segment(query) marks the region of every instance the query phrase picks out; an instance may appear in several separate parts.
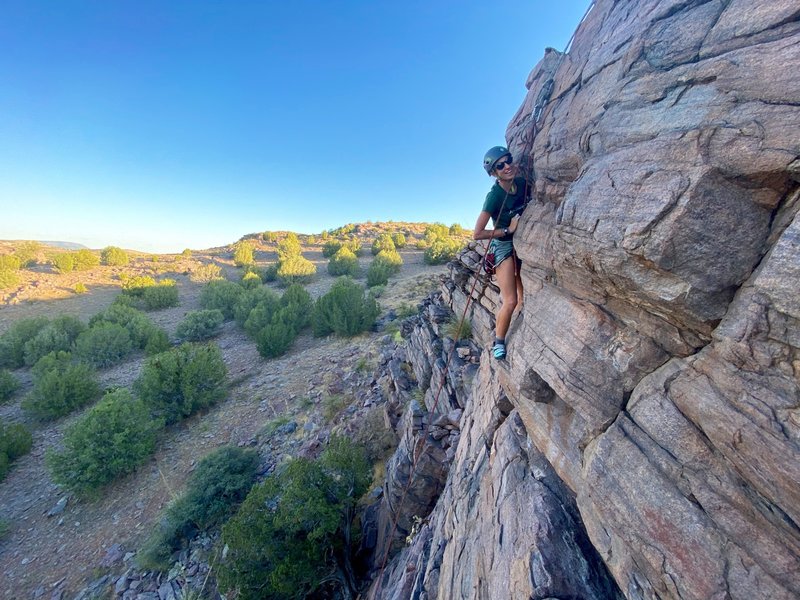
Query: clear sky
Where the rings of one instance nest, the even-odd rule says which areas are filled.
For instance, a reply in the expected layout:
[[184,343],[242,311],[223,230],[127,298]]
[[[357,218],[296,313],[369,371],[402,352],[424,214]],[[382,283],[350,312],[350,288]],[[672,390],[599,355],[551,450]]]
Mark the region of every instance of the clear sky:
[[65,240],[97,247],[108,245],[159,252],[224,245],[250,232],[284,229],[310,234],[351,222],[395,220],[456,222],[472,227],[490,183],[480,164],[486,148],[504,142],[505,127],[524,99],[526,77],[549,46],[563,49],[590,0],[398,1],[290,1],[4,0],[0,14],[0,239]]

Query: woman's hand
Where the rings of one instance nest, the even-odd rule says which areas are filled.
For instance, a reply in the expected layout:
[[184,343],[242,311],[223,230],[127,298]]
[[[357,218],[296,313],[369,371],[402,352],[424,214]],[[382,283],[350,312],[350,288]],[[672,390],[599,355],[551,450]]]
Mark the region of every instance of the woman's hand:
[[516,230],[519,222],[520,216],[521,215],[515,215],[512,219],[507,229],[510,233],[514,233]]

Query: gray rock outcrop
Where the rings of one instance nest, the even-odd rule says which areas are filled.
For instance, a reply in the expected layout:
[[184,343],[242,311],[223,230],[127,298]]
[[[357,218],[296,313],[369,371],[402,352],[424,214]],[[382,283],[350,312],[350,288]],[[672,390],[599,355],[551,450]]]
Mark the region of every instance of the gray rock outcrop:
[[[512,326],[506,363],[489,362],[487,354],[464,400],[451,399],[464,409],[458,442],[436,503],[409,544],[381,572],[371,594],[387,598],[614,598],[797,598],[800,592],[800,163],[800,3],[788,0],[598,0],[581,25],[566,56],[550,50],[528,78],[528,96],[508,127],[508,144],[535,175],[535,195],[515,237],[525,288],[523,315]],[[497,289],[477,272],[481,248],[474,244],[453,267],[440,303],[460,313],[471,293],[469,313],[477,341],[488,345],[499,300]],[[428,381],[446,349],[436,347],[433,360],[411,332],[408,356],[419,381]],[[531,144],[532,111],[551,73],[555,86]]]

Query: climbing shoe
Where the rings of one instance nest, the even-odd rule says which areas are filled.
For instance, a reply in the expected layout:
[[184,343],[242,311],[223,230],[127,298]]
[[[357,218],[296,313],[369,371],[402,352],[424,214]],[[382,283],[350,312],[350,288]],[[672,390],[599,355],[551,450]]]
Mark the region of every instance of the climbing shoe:
[[506,355],[506,347],[504,343],[497,342],[492,346],[492,351],[494,358],[500,360],[505,359]]

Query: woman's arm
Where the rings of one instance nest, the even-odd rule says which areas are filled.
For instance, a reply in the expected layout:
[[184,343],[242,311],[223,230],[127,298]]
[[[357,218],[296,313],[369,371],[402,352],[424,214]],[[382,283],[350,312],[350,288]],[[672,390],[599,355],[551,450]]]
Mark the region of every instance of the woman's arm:
[[[482,210],[478,217],[473,234],[473,240],[497,239],[503,237],[506,233],[503,228],[489,229],[485,229],[488,222],[491,217],[490,213]],[[511,221],[507,229],[509,233],[513,233],[516,229],[520,215],[516,215]]]

